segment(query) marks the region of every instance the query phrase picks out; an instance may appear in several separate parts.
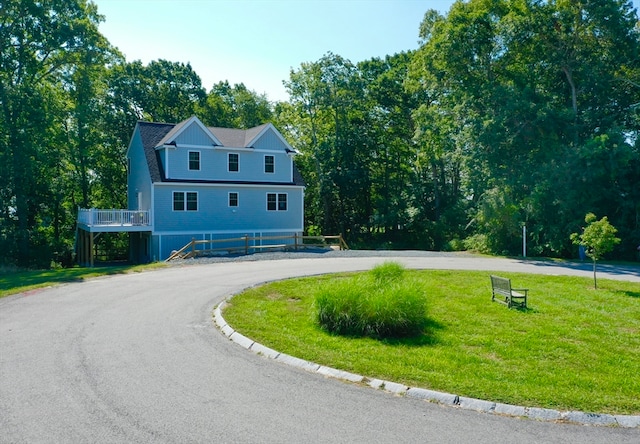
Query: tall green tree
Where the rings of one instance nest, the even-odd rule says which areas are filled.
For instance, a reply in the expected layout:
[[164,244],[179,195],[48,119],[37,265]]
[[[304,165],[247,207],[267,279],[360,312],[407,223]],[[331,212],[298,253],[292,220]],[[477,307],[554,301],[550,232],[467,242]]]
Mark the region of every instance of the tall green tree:
[[272,105],[264,94],[259,94],[250,90],[242,83],[231,86],[228,81],[215,84],[202,104],[197,107],[197,113],[205,124],[212,126],[234,128],[249,128],[261,125],[273,119]]
[[149,63],[144,70],[145,84],[144,111],[150,116],[151,120],[158,122],[171,122],[176,123],[186,119],[195,114],[196,106],[205,99],[206,94],[200,78],[188,63],[171,62],[166,60],[157,60]]
[[417,104],[417,95],[405,89],[405,81],[412,53],[401,53],[381,59],[376,58],[360,62],[357,66],[363,81],[363,115],[366,123],[360,129],[368,142],[368,165],[370,180],[371,206],[368,210],[370,220],[369,229],[373,235],[381,240],[415,247],[417,238],[424,238],[424,231],[418,227],[419,234],[411,231],[419,225],[414,209],[411,188],[416,147],[413,139],[415,130],[412,112]]
[[290,102],[297,118],[298,146],[303,153],[300,163],[307,179],[307,184],[311,201],[307,208],[308,224],[320,227],[323,232],[341,232],[349,237],[357,236],[368,227],[371,203],[369,170],[367,166],[369,157],[366,121],[362,94],[363,86],[362,79],[356,66],[342,57],[329,53],[316,62],[302,64],[299,70],[290,72],[290,80],[284,83],[290,95]]
[[7,254],[6,261],[14,259],[20,265],[34,265],[41,256],[47,257],[39,248],[48,243],[39,230],[42,223],[43,209],[49,209],[49,188],[55,168],[49,168],[61,155],[49,138],[48,132],[55,125],[57,113],[49,113],[57,108],[61,74],[73,66],[77,56],[85,45],[99,35],[97,28],[100,18],[94,5],[83,0],[51,0],[44,2],[35,1],[7,0],[0,7],[0,104],[2,111],[0,134],[4,160],[8,160],[8,165],[2,169],[2,231],[3,252]]

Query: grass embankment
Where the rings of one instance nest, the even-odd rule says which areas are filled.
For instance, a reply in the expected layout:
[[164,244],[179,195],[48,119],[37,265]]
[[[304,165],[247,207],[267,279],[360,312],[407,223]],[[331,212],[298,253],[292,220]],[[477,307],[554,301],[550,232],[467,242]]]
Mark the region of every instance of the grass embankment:
[[164,266],[163,262],[156,264],[152,264],[133,266],[128,265],[116,266],[103,266],[92,268],[86,268],[80,267],[43,270],[34,270],[0,269],[0,298],[12,294],[20,293],[57,284],[73,282],[79,282],[91,278],[108,275],[132,272],[137,272],[145,270]]
[[510,273],[496,273],[512,279],[514,286],[530,289],[529,309],[525,311],[513,310],[492,301],[488,272],[446,271],[406,271],[406,277],[419,284],[426,299],[427,317],[423,334],[412,338],[379,340],[370,337],[342,336],[329,333],[318,326],[314,303],[316,294],[329,282],[337,283],[352,277],[347,274],[288,280],[252,289],[234,297],[224,311],[224,317],[231,326],[251,338],[279,351],[321,364],[371,377],[478,398],[519,405],[620,414],[640,414],[640,285],[602,279],[598,290],[594,290],[592,279]]

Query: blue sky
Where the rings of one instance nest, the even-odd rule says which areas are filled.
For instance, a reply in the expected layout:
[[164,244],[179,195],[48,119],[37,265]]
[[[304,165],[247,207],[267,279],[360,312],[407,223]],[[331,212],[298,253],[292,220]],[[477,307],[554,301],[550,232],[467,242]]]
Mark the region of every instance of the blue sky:
[[202,79],[203,86],[208,90],[217,82],[227,80],[232,84],[243,83],[250,89],[265,94],[273,101],[289,99],[281,81],[288,79],[291,68],[298,69],[301,63],[316,61],[329,51],[355,62],[417,48],[419,25],[427,9],[435,9],[443,13],[447,12],[454,0],[101,0],[93,0],[105,20],[100,26],[101,31],[111,43],[124,53],[128,61],[140,60],[145,64],[153,60],[164,59],[174,62],[189,63]]

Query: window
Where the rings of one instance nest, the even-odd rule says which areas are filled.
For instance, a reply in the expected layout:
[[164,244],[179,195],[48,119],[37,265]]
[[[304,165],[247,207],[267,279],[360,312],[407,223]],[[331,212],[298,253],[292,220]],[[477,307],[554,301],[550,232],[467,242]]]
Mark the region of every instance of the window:
[[286,211],[287,209],[287,194],[278,194],[278,211]]
[[233,172],[238,172],[239,170],[239,155],[235,153],[229,153],[228,156],[228,171]]
[[176,211],[194,211],[198,211],[198,197],[197,192],[173,192],[173,210]]
[[188,154],[188,158],[189,170],[200,170],[200,152],[196,151],[190,151]]
[[274,193],[268,193],[267,196],[267,210],[270,211],[276,211],[277,207],[276,198],[276,194]]
[[282,194],[271,193],[267,193],[267,211],[287,211],[287,194],[281,193]]
[[197,211],[198,209],[198,196],[196,192],[188,192],[186,193],[187,197],[187,211]]
[[184,211],[185,205],[185,197],[183,192],[174,192],[173,195],[173,210],[176,211]]
[[275,161],[274,156],[270,155],[265,155],[264,160],[264,172],[267,173],[274,173],[275,167]]
[[236,192],[230,192],[229,195],[229,207],[238,207],[238,193]]

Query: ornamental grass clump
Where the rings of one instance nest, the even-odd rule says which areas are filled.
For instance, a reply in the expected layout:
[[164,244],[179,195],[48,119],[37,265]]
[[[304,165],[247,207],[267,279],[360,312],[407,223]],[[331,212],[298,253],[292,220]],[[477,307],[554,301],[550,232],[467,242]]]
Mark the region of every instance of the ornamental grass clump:
[[391,262],[386,262],[367,273],[356,276],[340,278],[324,284],[318,289],[315,300],[315,310],[317,321],[322,328],[334,334],[372,337],[379,338],[416,336],[423,333],[426,322],[426,301],[421,287],[415,280],[408,278],[402,265]]

